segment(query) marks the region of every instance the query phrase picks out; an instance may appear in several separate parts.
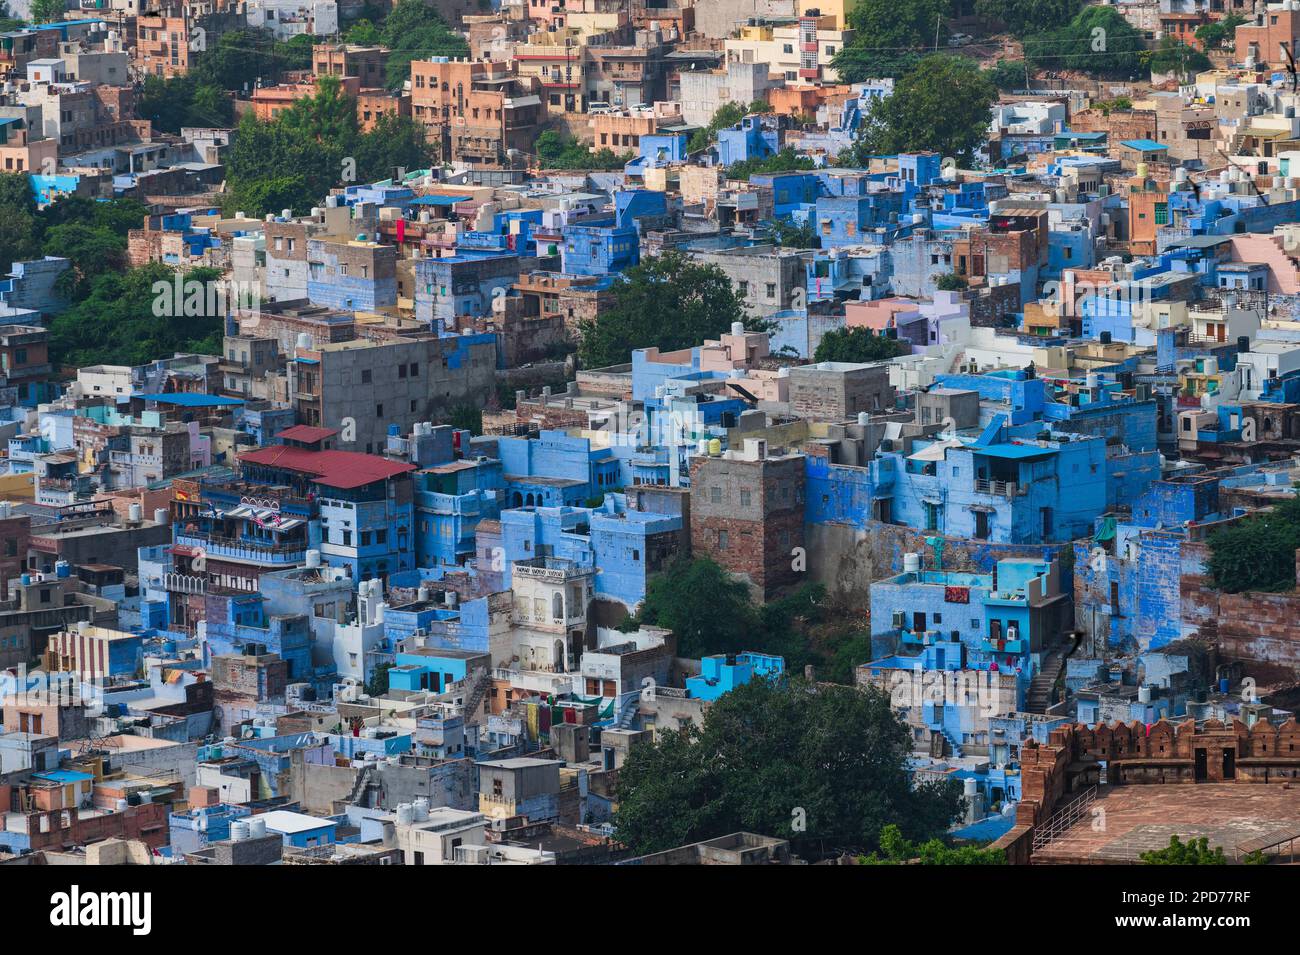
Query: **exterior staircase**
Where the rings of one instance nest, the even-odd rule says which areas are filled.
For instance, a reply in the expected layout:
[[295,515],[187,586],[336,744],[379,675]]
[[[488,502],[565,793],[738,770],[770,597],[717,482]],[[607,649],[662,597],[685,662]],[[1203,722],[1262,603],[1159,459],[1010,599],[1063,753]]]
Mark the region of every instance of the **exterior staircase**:
[[363,805],[362,800],[369,786],[374,771],[372,766],[365,766],[358,774],[348,798],[347,803],[351,805]]
[[465,701],[463,712],[465,721],[472,722],[474,717],[478,715],[480,705],[491,683],[491,671],[486,669],[475,670],[475,681]]
[[630,729],[638,713],[640,696],[639,692],[624,701],[621,708],[616,717],[614,727],[620,729]]
[[1074,644],[1062,642],[1052,647],[1044,657],[1040,670],[1031,681],[1026,694],[1026,712],[1044,714],[1052,704],[1056,683],[1065,666],[1066,658],[1073,652]]

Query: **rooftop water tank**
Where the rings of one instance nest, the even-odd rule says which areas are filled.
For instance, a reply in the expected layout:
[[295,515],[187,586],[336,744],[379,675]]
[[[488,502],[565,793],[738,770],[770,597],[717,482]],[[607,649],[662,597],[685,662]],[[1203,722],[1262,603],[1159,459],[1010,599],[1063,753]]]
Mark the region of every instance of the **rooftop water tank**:
[[250,835],[249,822],[242,820],[236,820],[231,823],[230,832],[230,840],[233,842],[247,840]]
[[906,553],[904,556],[904,572],[909,573],[919,573],[921,569],[921,559],[919,554],[915,553]]
[[404,825],[411,825],[414,821],[414,810],[411,804],[404,803],[398,805],[396,814],[398,823]]
[[254,816],[247,821],[249,833],[249,837],[254,839],[266,837],[267,833],[267,829],[266,820],[260,816]]

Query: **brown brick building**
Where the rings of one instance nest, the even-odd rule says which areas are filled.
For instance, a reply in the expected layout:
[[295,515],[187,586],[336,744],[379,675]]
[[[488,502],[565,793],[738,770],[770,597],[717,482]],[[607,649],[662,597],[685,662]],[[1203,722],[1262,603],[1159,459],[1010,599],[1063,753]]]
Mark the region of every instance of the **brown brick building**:
[[746,439],[743,451],[730,451],[720,457],[699,455],[691,460],[691,542],[694,555],[713,559],[731,573],[745,577],[766,598],[782,587],[800,582],[803,563],[799,559],[804,545],[803,524],[805,489],[804,455],[799,453],[770,454],[763,439]]

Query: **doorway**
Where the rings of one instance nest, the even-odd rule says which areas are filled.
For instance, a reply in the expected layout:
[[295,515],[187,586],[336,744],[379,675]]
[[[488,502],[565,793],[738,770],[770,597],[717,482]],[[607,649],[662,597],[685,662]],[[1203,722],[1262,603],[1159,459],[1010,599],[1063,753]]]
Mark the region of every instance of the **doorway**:
[[1235,749],[1224,749],[1222,756],[1222,778],[1225,780],[1235,779]]
[[1194,782],[1204,782],[1207,778],[1207,751],[1202,748],[1195,749],[1195,759]]

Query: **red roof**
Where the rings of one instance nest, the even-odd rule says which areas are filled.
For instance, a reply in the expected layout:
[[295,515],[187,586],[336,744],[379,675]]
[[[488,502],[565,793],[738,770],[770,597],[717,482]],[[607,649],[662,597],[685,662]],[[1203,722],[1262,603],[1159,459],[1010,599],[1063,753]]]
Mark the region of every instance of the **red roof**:
[[417,466],[363,453],[334,450],[318,451],[286,445],[259,448],[239,455],[240,461],[264,466],[281,468],[312,476],[314,480],[329,487],[351,489],[394,477],[399,474],[416,470]]
[[280,432],[274,437],[311,444],[322,441],[339,433],[338,429],[300,425],[294,425]]

